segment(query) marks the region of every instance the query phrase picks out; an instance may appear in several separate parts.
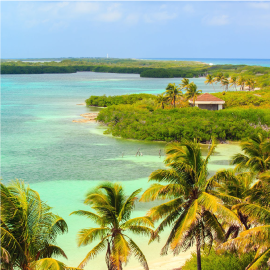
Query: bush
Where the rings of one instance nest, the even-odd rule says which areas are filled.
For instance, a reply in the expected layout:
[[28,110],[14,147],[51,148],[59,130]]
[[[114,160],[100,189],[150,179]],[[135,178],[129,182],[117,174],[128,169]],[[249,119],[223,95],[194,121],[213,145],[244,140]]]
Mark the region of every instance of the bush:
[[[202,253],[202,270],[244,270],[254,258],[254,254],[250,253],[241,254],[241,255],[234,253],[216,254],[214,250],[212,250],[209,255],[206,253]],[[192,253],[192,257],[188,260],[186,261],[184,266],[180,269],[185,270],[197,270],[197,260],[196,253]]]
[[91,106],[106,107],[113,105],[128,104],[133,104],[136,102],[146,99],[152,99],[153,101],[156,100],[157,97],[155,95],[147,94],[131,94],[129,95],[109,96],[107,97],[106,95],[100,96],[90,96],[90,98],[86,100],[85,101],[87,106]]

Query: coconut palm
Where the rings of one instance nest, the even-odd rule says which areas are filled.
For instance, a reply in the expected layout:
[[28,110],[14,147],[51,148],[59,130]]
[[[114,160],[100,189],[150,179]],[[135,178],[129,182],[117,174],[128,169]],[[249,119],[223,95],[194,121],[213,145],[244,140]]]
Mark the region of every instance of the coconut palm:
[[17,180],[8,185],[1,184],[1,248],[2,268],[7,270],[18,269],[24,270],[39,269],[46,269],[55,270],[67,269],[69,268],[59,261],[52,258],[55,255],[67,258],[63,250],[59,247],[55,245],[57,235],[67,232],[67,223],[60,217],[52,213],[50,207],[40,199],[39,194],[35,191],[31,189],[22,182]]
[[214,80],[216,83],[221,82],[222,78],[224,78],[223,72],[222,74],[221,72],[219,73],[215,76]]
[[255,80],[251,78],[247,79],[245,84],[247,85],[245,86],[248,86],[249,91],[252,90],[254,90],[255,86]]
[[168,96],[167,96],[163,93],[158,95],[157,94],[157,99],[158,103],[160,103],[163,110],[164,108],[164,103],[165,105],[168,100]]
[[251,251],[255,252],[255,256],[253,260],[246,269],[253,270],[265,269],[269,269],[270,265],[270,209],[254,204],[243,203],[235,206],[234,208],[242,212],[243,213],[259,225],[248,230],[242,231],[237,238],[230,240],[220,246],[220,249],[225,250],[237,250],[242,253],[250,252]]
[[[254,174],[249,172],[239,173],[241,174],[236,174],[234,170],[230,169],[226,169],[228,170],[223,170],[219,171],[215,174],[213,178],[217,183],[216,189],[211,193],[223,200],[228,208],[232,209],[235,204],[243,203],[249,200],[249,195],[253,192],[254,188]],[[246,229],[249,229],[251,225],[248,220],[248,216],[246,216],[240,211],[236,211],[237,216]],[[238,234],[241,228],[235,225],[228,227],[226,234],[226,238],[227,240],[231,234],[235,238]]]
[[220,82],[223,87],[223,91],[225,89],[226,92],[228,90],[229,80],[227,78],[223,77]]
[[190,82],[189,83],[189,79],[185,78],[184,79],[183,77],[182,82],[180,85],[181,89],[187,89],[188,86]]
[[240,86],[240,90],[242,90],[243,92],[246,80],[241,76],[240,76],[237,81],[237,85]]
[[250,138],[243,140],[240,144],[241,148],[244,154],[239,153],[234,155],[232,160],[232,164],[236,165],[236,168],[238,171],[243,170],[250,169],[251,171],[259,174],[265,172],[270,169],[270,141],[264,133],[253,134]]
[[205,84],[209,84],[213,86],[214,91],[215,91],[214,84],[215,81],[213,76],[210,74],[209,73],[206,77],[206,79]]
[[88,193],[84,203],[91,206],[97,213],[81,210],[70,213],[73,214],[84,216],[93,220],[99,227],[82,229],[78,235],[78,245],[83,246],[88,245],[98,238],[100,242],[93,248],[89,252],[79,266],[80,268],[84,268],[88,261],[96,256],[101,251],[106,250],[106,262],[109,270],[122,270],[122,264],[127,262],[130,256],[134,255],[139,261],[145,269],[149,269],[145,256],[137,245],[126,233],[130,232],[135,234],[152,236],[153,230],[148,227],[153,227],[153,223],[149,217],[139,217],[130,219],[131,213],[134,208],[135,201],[137,200],[137,196],[141,191],[141,189],[136,190],[127,198],[124,193],[122,186],[116,183],[107,182],[100,185],[96,188]]
[[232,76],[229,81],[230,85],[231,83],[230,87],[234,86],[235,87],[235,91],[237,91],[236,85],[237,83],[237,77],[236,76]]
[[175,83],[169,83],[167,87],[166,88],[166,92],[165,92],[167,97],[169,97],[172,101],[175,109],[175,104],[176,98],[177,96],[181,96],[182,94],[182,92],[179,87],[176,86]]
[[193,101],[193,106],[195,106],[195,101],[197,98],[202,92],[202,90],[197,90],[197,85],[192,82],[188,85],[187,90],[185,94],[187,99],[191,99],[192,97]]
[[151,173],[149,180],[159,182],[155,184],[152,184],[150,188],[143,193],[141,201],[152,201],[158,199],[169,199],[169,201],[150,209],[148,215],[155,221],[163,219],[152,238],[153,240],[163,231],[166,226],[172,225],[172,229],[164,247],[161,253],[166,255],[170,247],[176,256],[182,250],[186,250],[196,243],[197,259],[197,268],[201,270],[201,247],[208,245],[211,246],[214,239],[221,241],[224,239],[224,231],[218,220],[221,217],[227,219],[229,223],[237,224],[241,224],[236,215],[223,204],[222,200],[209,193],[214,185],[213,179],[208,179],[207,165],[209,159],[215,148],[214,143],[208,153],[207,157],[203,159],[199,144],[195,142],[186,142],[180,144],[176,143],[172,143],[167,146],[166,151],[167,157],[165,161],[167,169],[160,169]]

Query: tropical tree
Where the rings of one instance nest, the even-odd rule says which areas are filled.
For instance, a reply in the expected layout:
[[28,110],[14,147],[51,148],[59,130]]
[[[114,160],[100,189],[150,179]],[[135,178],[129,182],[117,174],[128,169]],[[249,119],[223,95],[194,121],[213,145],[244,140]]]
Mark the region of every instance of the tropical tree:
[[254,90],[255,86],[255,80],[252,78],[250,78],[246,80],[246,85],[248,86],[249,90],[250,92],[250,90]]
[[1,262],[1,268],[9,270],[16,269],[29,270],[48,269],[53,270],[70,269],[66,265],[59,261],[52,258],[53,255],[67,257],[63,250],[59,247],[55,245],[57,235],[67,232],[67,223],[60,217],[52,213],[50,207],[40,199],[39,194],[28,186],[17,180],[7,186],[1,183]]
[[193,106],[195,106],[195,101],[197,98],[202,92],[202,90],[197,90],[197,85],[192,82],[188,85],[187,90],[185,94],[187,99],[191,99],[192,97],[193,101]]
[[158,95],[157,96],[157,102],[161,104],[162,109],[164,109],[164,103],[165,105],[168,100],[168,96],[167,96],[163,93]]
[[210,74],[209,73],[206,77],[206,79],[205,83],[208,84],[212,85],[215,92],[214,83],[215,81],[213,76]]
[[182,94],[182,92],[179,87],[176,86],[175,83],[169,83],[167,87],[166,88],[166,92],[165,92],[168,98],[169,97],[171,99],[174,106],[175,109],[175,104],[176,98],[177,96],[181,96]]
[[227,78],[223,77],[220,82],[223,87],[223,91],[225,87],[225,91],[229,90],[228,89],[229,81]]
[[241,76],[240,76],[237,81],[237,85],[240,86],[240,90],[242,90],[243,92],[246,80]]
[[216,184],[214,180],[208,177],[207,165],[210,157],[214,150],[215,145],[213,144],[208,153],[207,158],[203,158],[199,144],[195,142],[186,142],[180,144],[176,143],[172,143],[167,146],[166,151],[167,157],[165,161],[167,169],[160,169],[151,173],[149,180],[159,182],[151,185],[142,195],[141,201],[152,201],[157,199],[161,200],[165,199],[170,200],[149,210],[148,215],[155,221],[163,219],[152,237],[153,240],[163,231],[166,226],[172,225],[172,229],[164,247],[163,248],[161,254],[167,254],[169,247],[176,256],[182,250],[186,250],[196,243],[197,259],[197,269],[201,269],[201,248],[205,246],[211,246],[214,240],[223,241],[225,233],[219,221],[220,218],[225,219],[231,224],[240,224],[240,222],[235,214],[227,208],[220,199],[210,193],[213,188]]
[[219,72],[221,73],[219,73],[215,76],[214,80],[216,83],[221,82],[221,81],[224,77],[223,73]]
[[[250,195],[254,189],[253,184],[254,186],[254,174],[249,172],[245,172],[237,174],[232,169],[223,170],[219,171],[215,174],[213,178],[217,183],[216,189],[211,193],[223,200],[226,206],[231,209],[234,205],[248,201]],[[241,227],[235,225],[228,227],[226,234],[226,239],[228,239],[231,234],[235,238],[240,231]],[[246,229],[249,229],[251,225],[248,220],[248,216],[246,216],[240,211],[235,211],[239,219]]]
[[270,141],[265,134],[261,133],[252,135],[250,138],[243,140],[240,144],[241,148],[244,153],[239,153],[234,155],[232,160],[232,164],[236,165],[237,171],[249,169],[253,172],[260,174],[265,172],[270,169]]
[[238,252],[244,253],[252,251],[255,252],[254,260],[250,263],[246,269],[252,270],[269,269],[270,265],[270,209],[256,204],[242,203],[233,207],[240,211],[251,219],[255,221],[258,225],[242,232],[240,234],[237,238],[230,240],[220,246],[220,250],[238,250]]
[[188,88],[190,81],[189,83],[189,79],[185,78],[184,79],[183,77],[182,82],[180,85],[181,89],[187,89],[187,86]]
[[78,235],[78,246],[84,246],[93,242],[94,240],[99,239],[100,241],[86,256],[84,260],[80,263],[79,267],[83,269],[89,260],[94,258],[100,251],[106,250],[106,262],[109,270],[121,270],[123,263],[127,263],[130,256],[134,255],[139,261],[145,269],[149,269],[145,256],[135,242],[126,233],[130,232],[135,234],[151,236],[154,231],[149,227],[153,227],[153,223],[149,217],[139,217],[130,219],[130,218],[137,196],[141,191],[141,189],[135,190],[127,199],[124,193],[122,186],[116,183],[107,182],[100,185],[96,188],[88,193],[84,203],[91,206],[97,213],[81,210],[70,213],[91,218],[100,227],[82,229]]
[[237,83],[237,77],[236,76],[232,76],[229,81],[230,85],[231,83],[230,87],[234,86],[235,87],[235,91],[237,91],[236,85]]

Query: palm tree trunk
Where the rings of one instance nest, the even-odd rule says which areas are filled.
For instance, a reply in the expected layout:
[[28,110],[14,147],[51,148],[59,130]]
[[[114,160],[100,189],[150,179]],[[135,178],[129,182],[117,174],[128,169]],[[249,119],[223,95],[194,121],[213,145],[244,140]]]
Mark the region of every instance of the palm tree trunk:
[[198,239],[196,239],[196,243],[197,255],[197,270],[201,270],[201,255],[200,248],[200,244]]
[[174,107],[175,109],[175,95],[173,98]]

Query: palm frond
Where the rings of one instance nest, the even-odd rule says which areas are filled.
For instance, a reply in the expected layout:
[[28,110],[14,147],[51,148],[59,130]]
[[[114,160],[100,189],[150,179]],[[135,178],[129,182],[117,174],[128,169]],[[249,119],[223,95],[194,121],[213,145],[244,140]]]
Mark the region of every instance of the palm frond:
[[87,245],[91,243],[96,239],[98,238],[102,239],[108,235],[110,234],[110,229],[105,227],[106,228],[100,227],[102,228],[93,228],[83,229],[79,231],[78,236],[78,246],[83,246]]
[[69,214],[71,215],[76,214],[74,215],[84,216],[92,220],[98,224],[104,224],[104,222],[101,217],[101,216],[98,215],[92,212],[83,210],[76,210],[78,211],[74,211],[71,213]]
[[239,219],[235,213],[223,205],[222,201],[216,197],[212,195],[205,192],[204,191],[198,199],[198,203],[207,210],[216,216],[225,219],[228,224],[237,225],[241,227],[242,227],[242,225]]
[[136,202],[137,198],[136,196],[142,191],[142,189],[138,189],[135,191],[127,198],[122,207],[120,210],[119,217],[119,223],[122,219],[125,220],[129,219],[131,212],[134,208],[135,200]]
[[128,238],[128,242],[131,249],[132,253],[135,257],[141,264],[145,270],[149,270],[148,264],[145,256],[143,253],[133,240],[127,236],[126,237]]
[[89,253],[88,251],[88,253],[84,259],[79,265],[78,268],[84,268],[88,262],[90,260],[96,257],[99,252],[103,251],[106,247],[106,245],[108,237],[103,238]]
[[43,269],[52,270],[66,270],[67,268],[67,266],[63,263],[55,259],[49,258],[45,258],[34,262],[31,264],[31,268],[37,270],[45,270]]
[[130,219],[121,225],[121,228],[129,228],[127,227],[132,226],[145,225],[150,227],[154,227],[154,225],[150,217],[139,217],[131,219]]

